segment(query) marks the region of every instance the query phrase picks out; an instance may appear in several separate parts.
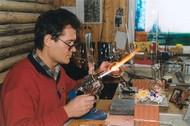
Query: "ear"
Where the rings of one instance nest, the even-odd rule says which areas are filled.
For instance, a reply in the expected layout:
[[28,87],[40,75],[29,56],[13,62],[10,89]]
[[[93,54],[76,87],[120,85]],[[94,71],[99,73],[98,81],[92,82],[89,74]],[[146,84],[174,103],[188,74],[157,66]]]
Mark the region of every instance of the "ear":
[[55,41],[52,40],[52,36],[49,34],[48,34],[44,36],[44,46],[50,47],[49,46]]

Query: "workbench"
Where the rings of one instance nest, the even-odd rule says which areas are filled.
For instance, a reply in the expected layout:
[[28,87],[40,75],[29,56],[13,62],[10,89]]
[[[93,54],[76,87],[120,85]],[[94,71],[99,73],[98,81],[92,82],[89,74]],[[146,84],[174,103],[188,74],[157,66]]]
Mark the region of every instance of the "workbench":
[[[93,120],[89,120],[73,119],[69,120],[66,125],[69,126],[110,126],[108,125],[113,126],[111,125],[118,126],[133,126],[135,125],[134,120],[134,116],[118,115],[110,115],[109,113],[109,109],[112,101],[116,99],[118,99],[118,95],[119,95],[118,89],[117,89],[114,96],[112,100],[100,99],[98,100],[97,104],[96,109],[101,110],[102,110],[107,113],[107,119],[105,120],[96,120],[98,121]],[[178,115],[177,116],[178,123],[180,121],[179,118],[180,118],[181,120],[182,115],[184,115],[187,109],[186,106],[184,109],[180,110],[175,104],[168,102],[168,106],[169,107],[159,107],[160,117],[158,118],[164,119],[159,122],[163,122],[163,121],[169,124],[173,124],[173,126],[177,126],[178,125],[174,125],[168,118],[168,120],[164,120],[169,116],[165,117],[165,115]],[[171,95],[172,91],[166,91],[166,97],[168,100],[169,102],[169,99]],[[172,119],[172,120],[176,118],[176,116],[173,116]],[[188,126],[188,124],[186,125],[180,125],[183,126]],[[182,122],[185,124],[188,122]],[[179,116],[180,114],[181,116]]]
[[[120,93],[117,88],[112,99],[100,99],[97,103],[96,109],[102,110],[107,113],[107,119],[105,120],[96,121],[92,120],[86,120],[74,119],[70,120],[67,124],[69,126],[104,126],[108,125],[113,126],[111,125],[118,126],[137,126],[137,125],[134,120],[135,120],[135,118],[134,116],[124,115],[110,115],[109,112],[110,106],[112,101],[120,98],[117,97],[121,94]],[[170,125],[171,126],[187,126],[190,124],[190,120],[186,121],[183,121],[182,119],[187,110],[187,106],[185,107],[181,110],[178,107],[178,106],[173,103],[169,102],[169,100],[172,94],[174,88],[182,88],[177,86],[173,87],[172,86],[165,90],[165,95],[168,102],[168,107],[166,107],[162,106],[158,107],[158,120],[155,121],[158,122],[160,126],[167,126],[166,124]],[[177,77],[173,77],[173,82],[177,81]],[[148,73],[147,69],[146,68],[146,72],[141,72],[143,75]],[[125,79],[127,79],[127,76],[126,78],[124,74]],[[150,72],[149,72],[150,75],[152,73]],[[153,112],[154,114],[154,110],[152,110]],[[138,70],[140,70],[139,68]],[[138,126],[140,126],[139,124]],[[149,124],[148,126],[150,126]],[[153,126],[155,126],[154,124]]]
[[88,120],[74,120],[73,118],[72,122],[71,120],[68,126],[102,126],[107,125],[124,126],[132,126],[134,125],[133,118],[135,117],[131,116],[109,115],[109,108],[112,101],[113,100],[108,100],[100,99],[97,104],[96,109],[102,110],[107,113],[107,119],[105,120],[100,121]]

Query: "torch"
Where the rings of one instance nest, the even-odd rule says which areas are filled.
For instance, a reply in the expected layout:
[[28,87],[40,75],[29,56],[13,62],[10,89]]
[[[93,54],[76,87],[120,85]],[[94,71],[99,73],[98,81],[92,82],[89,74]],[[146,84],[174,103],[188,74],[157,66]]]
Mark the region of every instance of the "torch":
[[136,50],[124,58],[119,62],[114,63],[108,68],[111,70],[109,70],[101,75],[100,75],[97,77],[96,77],[91,74],[86,76],[82,82],[81,82],[77,88],[77,93],[78,95],[83,94],[89,93],[93,95],[96,95],[100,93],[100,92],[103,88],[104,87],[101,80],[102,80],[103,77],[109,74],[113,75],[120,72],[119,70],[124,63],[125,63],[135,56],[135,54],[139,51],[137,50]]

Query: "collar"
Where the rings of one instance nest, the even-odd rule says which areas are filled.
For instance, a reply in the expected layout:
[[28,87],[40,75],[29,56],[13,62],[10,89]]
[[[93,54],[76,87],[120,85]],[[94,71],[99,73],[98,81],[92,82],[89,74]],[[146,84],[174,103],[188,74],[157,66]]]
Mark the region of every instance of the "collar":
[[34,49],[28,56],[29,61],[31,62],[38,72],[39,72],[50,78],[55,78],[53,79],[57,81],[59,80],[61,67],[59,64],[54,68],[54,71],[51,70],[42,60],[36,53]]

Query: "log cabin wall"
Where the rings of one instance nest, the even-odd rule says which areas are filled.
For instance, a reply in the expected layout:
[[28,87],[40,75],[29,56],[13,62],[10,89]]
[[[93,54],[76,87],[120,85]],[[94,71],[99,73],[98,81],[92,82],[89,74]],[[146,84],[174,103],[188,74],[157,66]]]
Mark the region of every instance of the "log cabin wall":
[[39,15],[43,12],[51,9],[55,9],[56,7],[60,5],[60,3],[56,0],[57,1],[51,0],[1,0],[0,3],[0,83],[2,83],[6,75],[12,66],[20,60],[26,57],[29,52],[33,49],[34,45],[34,29],[35,23]]

